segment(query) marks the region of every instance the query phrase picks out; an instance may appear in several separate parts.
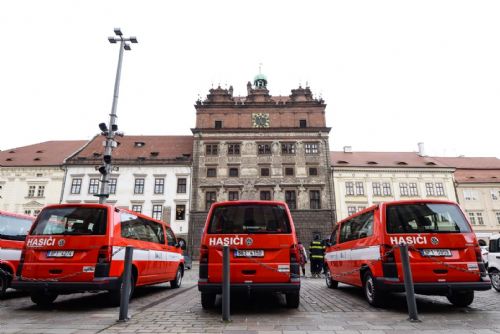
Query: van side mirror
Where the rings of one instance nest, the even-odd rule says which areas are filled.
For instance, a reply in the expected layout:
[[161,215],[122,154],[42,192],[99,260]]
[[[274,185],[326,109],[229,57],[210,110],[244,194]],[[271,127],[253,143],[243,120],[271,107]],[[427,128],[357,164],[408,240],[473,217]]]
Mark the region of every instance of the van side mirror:
[[186,241],[184,239],[180,238],[178,238],[177,243],[177,245],[175,245],[183,250],[186,250]]

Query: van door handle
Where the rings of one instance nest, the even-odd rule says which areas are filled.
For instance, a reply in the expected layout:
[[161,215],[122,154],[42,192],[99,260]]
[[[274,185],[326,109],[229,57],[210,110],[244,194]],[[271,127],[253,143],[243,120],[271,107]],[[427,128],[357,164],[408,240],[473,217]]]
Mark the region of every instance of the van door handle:
[[496,256],[497,259],[500,259],[500,256]]

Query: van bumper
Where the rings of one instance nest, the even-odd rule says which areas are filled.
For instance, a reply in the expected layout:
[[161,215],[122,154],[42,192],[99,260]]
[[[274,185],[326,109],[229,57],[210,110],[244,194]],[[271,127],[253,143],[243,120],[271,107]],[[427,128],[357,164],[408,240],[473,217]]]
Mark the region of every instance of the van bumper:
[[[440,294],[445,295],[452,291],[462,291],[466,290],[483,291],[491,289],[491,283],[488,279],[483,281],[475,282],[436,282],[414,283],[414,291],[418,294]],[[390,278],[375,278],[375,283],[381,290],[393,292],[404,292],[405,290],[404,282],[402,283]]]
[[[253,291],[260,292],[280,292],[284,293],[289,292],[296,292],[300,291],[300,283],[239,283],[235,284],[230,284],[230,292],[249,292]],[[222,283],[198,283],[198,289],[200,292],[222,294]]]
[[61,293],[68,292],[88,291],[109,290],[116,290],[120,288],[121,280],[119,277],[108,277],[106,278],[101,278],[86,282],[67,282],[45,281],[40,280],[34,281],[23,279],[23,280],[15,278],[11,283],[11,288],[27,291],[42,290],[46,291],[61,292]]

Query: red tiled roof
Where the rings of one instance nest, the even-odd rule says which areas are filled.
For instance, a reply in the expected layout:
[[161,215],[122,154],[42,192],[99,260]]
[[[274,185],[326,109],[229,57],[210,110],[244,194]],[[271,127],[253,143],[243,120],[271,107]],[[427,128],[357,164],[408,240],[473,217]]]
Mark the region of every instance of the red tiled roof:
[[459,183],[500,183],[500,169],[493,170],[475,169],[457,169],[454,174],[455,180]]
[[[146,162],[172,160],[178,160],[191,161],[193,146],[193,136],[131,136],[116,137],[116,141],[120,144],[112,152],[113,160],[132,161],[144,161]],[[69,163],[79,162],[83,163],[87,160],[91,161],[102,160],[102,155],[104,151],[103,142],[105,138],[99,135],[92,139],[88,145],[80,152],[69,159]]]
[[0,166],[8,167],[21,166],[55,166],[62,165],[65,159],[73,154],[83,147],[87,141],[79,140],[73,141],[49,141],[21,147],[0,151]]
[[435,159],[449,166],[454,167],[458,169],[500,169],[500,159],[493,157],[435,157]]
[[348,167],[391,167],[404,168],[427,167],[437,167],[446,168],[448,166],[431,157],[423,156],[425,157],[420,156],[415,152],[358,152],[346,153],[342,151],[332,151],[330,155],[332,166],[337,167],[347,166]]

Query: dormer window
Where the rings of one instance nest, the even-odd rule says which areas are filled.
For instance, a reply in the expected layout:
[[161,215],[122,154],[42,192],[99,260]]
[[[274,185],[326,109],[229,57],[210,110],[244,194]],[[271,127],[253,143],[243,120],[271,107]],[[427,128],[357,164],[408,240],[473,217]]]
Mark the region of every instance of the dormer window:
[[396,165],[408,165],[408,163],[401,161],[396,163],[398,164]]
[[437,165],[433,162],[427,162],[426,165],[429,166],[434,166]]
[[151,152],[151,154],[150,152],[151,156],[156,157],[159,155],[159,152]]
[[6,161],[13,161],[13,159],[11,158],[7,158]]
[[8,152],[10,153],[15,153],[16,151],[15,150],[11,150],[11,151]]
[[145,146],[145,143],[143,142],[138,142],[140,141],[134,143],[134,147],[141,147]]
[[145,161],[147,159],[144,157],[140,156],[136,158],[138,159],[137,160],[141,161]]
[[97,152],[94,152],[93,155],[94,158],[97,158],[101,156],[101,154]]
[[377,165],[378,163],[374,161],[368,161],[367,164],[370,165]]
[[348,164],[348,162],[346,161],[340,160],[336,162],[339,164]]
[[37,150],[39,151],[36,151],[36,153],[43,153],[45,151],[41,150]]
[[299,122],[299,127],[302,128],[306,128],[307,126],[307,120],[301,119]]
[[216,120],[214,125],[215,129],[221,129],[222,127],[222,121],[218,120]]
[[38,157],[34,158],[34,161],[38,161],[42,160]]

